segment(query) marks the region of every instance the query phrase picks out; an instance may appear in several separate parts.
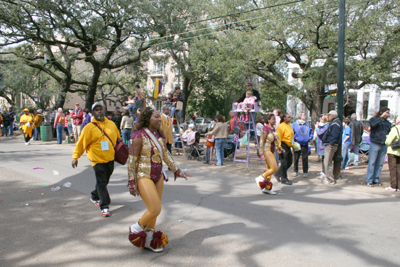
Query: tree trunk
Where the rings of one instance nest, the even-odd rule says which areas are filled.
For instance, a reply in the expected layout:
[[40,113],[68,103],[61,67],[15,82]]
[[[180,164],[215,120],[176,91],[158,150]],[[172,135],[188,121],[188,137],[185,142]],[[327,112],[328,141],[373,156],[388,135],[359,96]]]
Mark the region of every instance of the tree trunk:
[[85,108],[89,108],[87,109],[91,110],[91,108],[94,103],[96,93],[97,89],[97,86],[101,73],[102,70],[100,64],[92,64],[93,68],[93,75],[87,90]]
[[183,77],[183,86],[182,91],[184,95],[184,98],[182,114],[183,121],[185,121],[186,113],[187,104],[188,100],[189,97],[191,92],[190,87],[190,81],[192,80],[186,77]]
[[71,77],[67,77],[61,84],[60,82],[61,89],[60,93],[59,93],[55,103],[55,107],[57,108],[61,107],[62,109],[65,104],[66,98],[66,97],[71,85]]

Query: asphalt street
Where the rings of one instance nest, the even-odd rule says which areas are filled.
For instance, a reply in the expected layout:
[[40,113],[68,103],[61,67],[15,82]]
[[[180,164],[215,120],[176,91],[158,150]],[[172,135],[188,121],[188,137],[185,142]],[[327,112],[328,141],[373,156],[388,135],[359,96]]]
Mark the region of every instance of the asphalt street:
[[[196,161],[189,161],[180,156],[176,157],[177,162],[193,176],[187,181],[180,179],[174,182],[172,177],[165,185],[162,203],[163,210],[155,227],[168,235],[169,243],[163,252],[158,254],[132,246],[128,240],[128,226],[139,219],[145,210],[145,206],[139,197],[130,196],[127,189],[127,167],[117,164],[108,188],[112,199],[110,218],[102,218],[99,208],[88,201],[95,184],[94,172],[85,155],[81,157],[77,170],[71,167],[73,144],[58,145],[53,142],[32,142],[32,146],[25,146],[22,137],[14,138],[0,138],[0,223],[1,227],[0,244],[0,266],[396,266],[400,266],[399,237],[400,223],[399,199],[387,195],[310,183],[305,179],[298,181],[291,186],[284,186],[273,180],[276,196],[262,194],[253,179],[264,171],[264,166],[256,164],[248,172],[239,170],[241,166],[233,167],[229,161],[223,167],[209,166]],[[60,186],[60,191],[51,191],[55,186]],[[62,186],[68,182],[72,184],[70,188]]]

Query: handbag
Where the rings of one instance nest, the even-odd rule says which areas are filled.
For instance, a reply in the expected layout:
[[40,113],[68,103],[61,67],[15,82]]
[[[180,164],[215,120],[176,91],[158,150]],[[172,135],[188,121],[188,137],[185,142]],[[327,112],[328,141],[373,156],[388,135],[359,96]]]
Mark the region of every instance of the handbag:
[[111,139],[96,123],[92,122],[93,124],[99,128],[110,141],[112,144],[114,148],[115,152],[115,161],[122,165],[125,165],[128,159],[129,155],[129,150],[127,144],[123,143],[121,139],[117,139],[116,146],[114,146],[114,144]]
[[398,135],[398,140],[394,142],[391,143],[391,148],[394,149],[399,149],[400,147],[400,135],[397,127],[395,125]]

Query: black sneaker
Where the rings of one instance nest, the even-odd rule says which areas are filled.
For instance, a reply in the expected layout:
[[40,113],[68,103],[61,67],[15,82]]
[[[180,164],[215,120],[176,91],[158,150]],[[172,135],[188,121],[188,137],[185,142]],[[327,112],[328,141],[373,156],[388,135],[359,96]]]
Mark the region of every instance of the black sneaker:
[[380,182],[373,182],[372,184],[380,186],[382,186],[384,185]]
[[281,177],[280,177],[276,175],[274,175],[275,179],[279,182],[281,182]]
[[367,183],[367,186],[372,187],[374,187],[373,183]]
[[288,185],[292,185],[292,182],[288,180],[282,180],[281,183],[284,184]]

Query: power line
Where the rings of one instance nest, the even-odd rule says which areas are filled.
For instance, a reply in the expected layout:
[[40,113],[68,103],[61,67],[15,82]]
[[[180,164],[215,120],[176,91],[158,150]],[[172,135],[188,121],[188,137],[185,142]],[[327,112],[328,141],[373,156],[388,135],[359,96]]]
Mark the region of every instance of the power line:
[[[330,2],[307,6],[303,8],[292,9],[292,10],[282,12],[273,14],[270,14],[263,16],[247,19],[223,24],[219,24],[215,26],[208,27],[199,29],[195,29],[195,30],[178,33],[172,35],[156,38],[155,38],[145,41],[148,42],[165,39],[177,36],[186,34],[205,30],[210,29],[217,27],[225,26],[237,23],[245,22],[262,18],[270,17],[270,16],[282,14],[286,14],[290,12],[293,12],[297,10],[306,9],[320,5],[327,5],[332,3],[336,3],[336,1],[332,1]],[[140,42],[136,42],[132,44],[138,43],[142,43]]]
[[[306,9],[316,6],[323,5],[327,5],[332,3],[336,3],[336,1],[330,1],[332,2],[323,3],[307,6],[306,7],[282,12],[275,14],[271,14],[254,18],[239,21],[216,25],[215,27],[219,27],[243,22],[250,21],[262,18],[269,17],[273,15],[286,14],[297,10]],[[304,0],[299,0],[297,1],[289,2],[265,7],[261,8],[244,11],[210,18],[203,20],[199,20],[188,24],[198,23],[197,22],[205,21],[238,14],[242,14],[251,12],[264,9],[296,3],[306,1]],[[161,40],[177,36],[186,34],[205,30],[215,28],[213,27],[205,27],[207,28],[198,29],[190,31],[183,32],[172,35],[156,38],[145,41],[139,41],[132,43],[132,45],[159,40]],[[100,42],[92,44],[78,47],[75,48],[77,49],[94,45],[100,44]],[[106,51],[108,48],[103,48],[95,51],[95,52]],[[126,36],[120,38],[125,40],[133,36]],[[93,56],[91,56],[80,57],[83,58],[89,58]],[[61,53],[60,51],[56,51],[52,53]],[[174,27],[183,26],[181,25],[175,25]],[[153,46],[159,44],[154,44]],[[202,36],[204,35],[199,35]]]
[[[284,20],[289,19],[299,18],[308,15],[337,9],[339,7],[332,7],[334,8],[329,8],[312,12],[310,12],[290,17],[285,17],[281,19],[274,20],[246,26],[242,27],[237,27],[233,29],[225,30],[220,30],[205,34],[193,36],[191,37],[183,38],[171,41],[154,44],[149,45],[152,46],[150,47],[161,45],[168,44],[176,42],[185,41],[201,37],[209,36],[214,35],[221,32],[226,32],[230,30],[236,30],[246,28],[259,26],[261,25]],[[370,0],[365,0],[360,2],[349,4],[350,5],[355,5],[367,2],[370,2]],[[86,56],[84,57],[80,57],[80,59],[88,58],[93,56]],[[233,23],[226,23],[228,24],[217,25],[220,26],[229,25]],[[289,11],[285,12],[281,12],[284,13],[289,13],[289,12],[297,10],[297,9]],[[332,1],[330,2],[324,4],[327,4],[332,3],[336,1]],[[62,53],[59,51],[57,51],[53,53]],[[104,52],[108,48],[103,48]],[[187,32],[183,32],[185,33],[180,33],[182,34],[189,33]],[[154,40],[153,38],[152,40],[146,41],[148,42]],[[309,6],[305,8],[312,7],[314,6]],[[47,61],[50,62],[56,62],[54,61]],[[95,51],[97,52],[101,51],[100,49],[99,51]],[[243,21],[247,21],[249,20],[245,20]]]
[[215,17],[205,19],[187,23],[185,24],[178,25],[169,27],[166,29],[170,29],[175,27],[184,26],[197,23],[211,20],[230,16],[243,14],[251,12],[275,7],[288,5],[300,2],[304,2],[306,0],[299,0],[295,1],[278,4],[272,5],[260,8],[258,8],[250,10],[238,12]]

